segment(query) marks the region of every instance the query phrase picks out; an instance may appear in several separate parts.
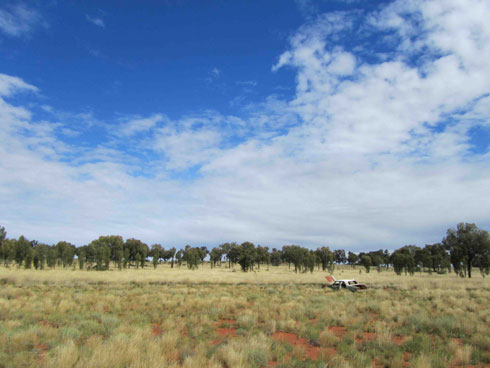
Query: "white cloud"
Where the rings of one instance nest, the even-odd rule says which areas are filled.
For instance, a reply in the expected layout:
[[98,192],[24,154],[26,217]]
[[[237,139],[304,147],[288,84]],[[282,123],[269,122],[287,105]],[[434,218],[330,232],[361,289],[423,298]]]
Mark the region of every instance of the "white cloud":
[[302,16],[308,19],[310,19],[318,13],[318,9],[315,4],[315,3],[310,0],[295,0],[296,5]]
[[25,82],[20,78],[7,75],[0,73],[0,96],[8,96],[16,92],[16,91],[20,91],[25,90],[35,92],[38,90],[36,87]]
[[332,54],[332,61],[328,64],[328,69],[330,73],[342,76],[350,75],[354,72],[356,63],[355,57],[351,53],[345,52],[340,52]]
[[40,13],[34,9],[21,4],[12,7],[0,9],[0,30],[10,36],[18,37],[29,33],[34,28],[39,25],[46,25]]
[[[225,116],[213,111],[173,120],[157,114],[121,122],[119,137],[113,133],[110,138],[125,142],[131,137],[131,146],[155,151],[162,159],[149,159],[149,163],[128,151],[104,142],[91,150],[65,145],[54,135],[65,125],[33,121],[27,108],[0,101],[0,123],[10,129],[0,129],[0,222],[12,235],[21,233],[45,241],[64,239],[82,244],[102,234],[114,233],[179,246],[189,243],[213,245],[225,240],[250,241],[275,246],[293,242],[309,246],[328,245],[350,249],[394,248],[409,243],[423,244],[440,241],[446,230],[460,221],[476,222],[480,227],[489,228],[490,153],[471,154],[470,129],[490,122],[490,74],[486,65],[490,57],[489,3],[477,0],[417,1],[397,2],[362,19],[359,14],[337,13],[324,15],[300,28],[291,39],[289,48],[279,58],[273,70],[289,67],[297,73],[295,99],[286,102],[272,95],[261,104],[251,105],[243,116]],[[365,38],[380,30],[401,42],[380,59],[373,49],[370,64],[362,60],[367,52]],[[36,89],[19,78],[0,77],[0,94],[7,96],[17,91]],[[354,47],[340,46],[344,37],[355,43]],[[185,177],[188,170],[197,170],[197,176]],[[71,155],[81,157],[74,161],[60,159]]]
[[116,135],[129,137],[136,134],[149,131],[157,125],[157,123],[161,122],[166,118],[161,114],[155,114],[147,118],[141,118],[131,119],[125,122],[121,125],[117,127]]
[[104,20],[100,17],[94,16],[86,15],[86,20],[91,23],[99,27],[104,28],[105,28],[105,24]]
[[256,80],[247,80],[243,81],[237,81],[236,84],[238,85],[250,87],[254,87],[258,84]]

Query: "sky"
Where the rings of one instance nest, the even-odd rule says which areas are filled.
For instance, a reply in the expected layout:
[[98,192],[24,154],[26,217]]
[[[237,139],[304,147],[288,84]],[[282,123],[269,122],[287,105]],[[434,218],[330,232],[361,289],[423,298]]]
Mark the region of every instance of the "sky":
[[23,236],[50,244],[64,240],[80,246],[102,235],[116,234],[166,246],[215,246],[228,241],[249,241],[273,248],[292,243],[312,248],[325,245],[352,251],[394,249],[409,244],[423,245],[439,242],[447,230],[460,222],[471,222],[486,230],[490,229],[490,3],[486,0],[389,0],[149,1],[6,1],[0,3],[0,225],[5,227],[9,237]]

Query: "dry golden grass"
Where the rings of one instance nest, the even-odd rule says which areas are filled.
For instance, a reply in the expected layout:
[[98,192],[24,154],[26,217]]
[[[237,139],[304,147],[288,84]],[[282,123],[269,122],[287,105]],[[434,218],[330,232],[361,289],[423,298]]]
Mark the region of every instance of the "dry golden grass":
[[[363,367],[380,366],[403,367],[440,367],[490,363],[490,312],[490,279],[477,276],[473,279],[462,279],[453,275],[431,275],[397,276],[391,271],[365,273],[349,267],[343,267],[335,271],[336,278],[355,278],[369,285],[366,292],[333,291],[325,287],[324,272],[296,274],[285,266],[246,273],[224,267],[212,269],[206,266],[194,271],[166,266],[155,269],[94,272],[61,269],[39,271],[0,267],[0,367],[263,367],[274,364],[278,367]],[[275,339],[277,332],[293,333],[299,343]]]

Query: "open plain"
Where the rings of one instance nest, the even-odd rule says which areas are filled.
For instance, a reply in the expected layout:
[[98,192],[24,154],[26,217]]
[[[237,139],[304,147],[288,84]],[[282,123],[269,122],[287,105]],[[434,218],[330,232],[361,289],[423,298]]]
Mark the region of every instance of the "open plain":
[[471,279],[458,278],[454,273],[443,275],[418,273],[413,276],[398,276],[391,270],[365,272],[359,268],[337,267],[334,274],[337,278],[354,278],[370,287],[364,292],[334,291],[326,287],[325,273],[320,271],[296,274],[286,266],[270,267],[247,273],[229,268],[224,264],[211,270],[207,264],[195,271],[162,264],[155,269],[110,270],[102,272],[64,269],[38,271],[0,267],[0,367],[298,367],[462,367],[490,365],[490,280],[479,275]]

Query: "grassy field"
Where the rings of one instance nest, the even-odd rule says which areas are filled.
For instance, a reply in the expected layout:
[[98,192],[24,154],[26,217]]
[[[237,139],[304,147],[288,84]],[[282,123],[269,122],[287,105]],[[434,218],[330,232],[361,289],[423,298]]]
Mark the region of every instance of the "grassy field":
[[284,266],[245,273],[224,267],[211,269],[207,266],[195,271],[161,266],[155,269],[95,272],[64,270],[46,270],[42,271],[0,268],[0,367],[296,367],[407,367],[490,366],[490,279],[477,275],[472,279],[462,279],[453,275],[417,274],[413,276],[397,276],[390,271],[368,273],[347,267],[335,271],[336,278],[355,278],[367,284],[369,289],[363,292],[335,291],[322,287],[326,284],[323,272],[296,274]]

